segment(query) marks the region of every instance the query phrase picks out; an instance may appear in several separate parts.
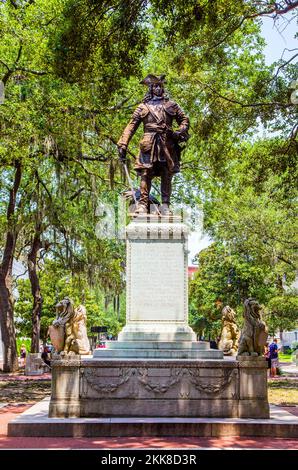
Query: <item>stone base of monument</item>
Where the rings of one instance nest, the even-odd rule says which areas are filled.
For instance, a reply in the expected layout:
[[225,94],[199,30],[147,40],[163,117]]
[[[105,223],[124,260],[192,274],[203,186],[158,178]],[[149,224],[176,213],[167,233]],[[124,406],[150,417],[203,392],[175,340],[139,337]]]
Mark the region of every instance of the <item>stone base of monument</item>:
[[71,437],[75,438],[92,437],[211,437],[245,436],[249,437],[298,438],[298,417],[282,409],[272,406],[270,412],[270,419],[218,418],[191,418],[143,417],[119,418],[115,417],[107,418],[49,418],[48,414],[49,406],[49,399],[44,399],[13,420],[8,424],[8,436],[13,437]]
[[49,371],[50,369],[41,358],[41,353],[28,353],[26,358],[25,373],[26,376],[31,376],[40,375],[44,373]]
[[[138,219],[129,224],[126,230],[127,247],[126,280],[126,324],[119,336],[119,341],[108,342],[106,349],[96,350],[93,358],[67,355],[52,358],[52,394],[46,418],[42,423],[36,422],[31,428],[22,420],[10,423],[9,430],[10,435],[56,435],[109,436],[148,435],[163,436],[216,435],[222,432],[224,422],[225,436],[230,432],[243,434],[241,426],[247,420],[269,420],[269,408],[267,396],[267,365],[264,357],[244,357],[224,359],[222,351],[211,350],[207,342],[197,342],[195,333],[188,324],[188,276],[187,272],[188,254],[187,245],[188,227],[177,219],[167,222],[159,218],[153,223]],[[234,423],[242,423],[235,432]],[[254,436],[258,431],[258,427],[254,426]],[[233,423],[230,429],[226,423]]]
[[157,359],[79,358],[75,356],[71,358],[52,360],[52,393],[49,411],[49,416],[53,418],[79,417],[84,418],[115,417],[119,418],[130,417],[173,417],[269,418],[269,409],[267,395],[266,360],[261,357],[240,357],[236,360],[196,359]]
[[[121,359],[130,358],[141,359],[145,358],[160,359],[222,359],[223,355],[222,351],[210,349],[209,342],[185,341],[158,341],[141,340],[137,341],[112,341],[106,342],[106,349],[98,349],[94,351],[93,356],[95,358],[117,358]],[[150,335],[155,336],[151,331]]]
[[[133,341],[140,342],[146,341],[169,342],[177,341],[178,342],[196,342],[196,335],[190,326],[183,321],[179,323],[162,321],[164,322],[148,321],[144,321],[139,324],[136,322],[127,323],[119,334],[118,339],[119,342]],[[114,341],[110,343],[116,343]]]
[[265,358],[241,357],[236,360],[224,360],[222,351],[210,349],[208,342],[197,342],[195,333],[188,324],[187,226],[179,222],[167,223],[161,222],[148,224],[137,220],[127,226],[126,307],[126,324],[120,333],[117,341],[108,342],[106,349],[95,350],[93,358],[61,357],[52,361],[52,395],[49,410],[50,418],[122,419],[169,418],[269,418],[269,409],[267,395],[267,368]]

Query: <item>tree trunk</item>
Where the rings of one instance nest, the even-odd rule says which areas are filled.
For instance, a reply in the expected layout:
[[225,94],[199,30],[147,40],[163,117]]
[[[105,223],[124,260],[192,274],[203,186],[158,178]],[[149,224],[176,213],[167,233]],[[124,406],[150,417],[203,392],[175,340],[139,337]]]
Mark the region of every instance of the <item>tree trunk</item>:
[[108,307],[110,302],[110,297],[107,293],[104,298],[104,307],[106,311]]
[[117,316],[118,322],[120,319],[120,296],[121,295],[117,294],[116,299]]
[[12,293],[12,268],[18,232],[14,218],[16,206],[16,196],[20,185],[22,173],[20,161],[15,162],[15,173],[13,186],[9,194],[9,199],[7,211],[7,229],[2,261],[0,265],[0,318],[2,339],[4,348],[3,367],[3,372],[12,372],[18,370],[18,362],[14,322],[14,301]]
[[33,298],[32,321],[31,349],[31,353],[39,353],[40,329],[40,322],[42,306],[42,298],[39,281],[37,273],[37,259],[40,248],[41,250],[42,244],[40,238],[40,226],[37,225],[31,249],[28,255],[28,269],[29,277],[31,285],[31,290]]
[[[13,372],[18,370],[18,360],[17,353],[15,332],[14,323],[14,313],[13,298],[11,292],[11,288],[7,286],[11,283],[9,282],[8,278],[3,280],[1,275],[0,286],[0,305],[1,327],[1,332],[4,352],[3,350],[3,372]],[[12,277],[10,273],[8,277]]]
[[280,329],[280,336],[281,348],[281,352],[284,353],[283,338],[283,329]]

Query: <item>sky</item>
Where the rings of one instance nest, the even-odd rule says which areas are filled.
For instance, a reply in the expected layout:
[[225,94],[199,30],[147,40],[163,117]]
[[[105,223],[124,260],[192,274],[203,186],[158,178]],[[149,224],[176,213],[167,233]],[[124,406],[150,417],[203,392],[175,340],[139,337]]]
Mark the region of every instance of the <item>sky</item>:
[[286,15],[280,18],[280,20],[275,22],[270,18],[263,18],[262,34],[266,41],[267,45],[264,51],[266,64],[269,65],[282,57],[286,60],[290,58],[293,52],[284,49],[291,49],[298,48],[298,38],[293,38],[298,31],[297,24],[298,12],[294,15]]
[[[290,14],[284,16],[278,21],[274,22],[272,18],[267,17],[263,17],[262,34],[267,44],[264,50],[266,64],[269,65],[278,60],[282,57],[284,60],[288,60],[292,55],[298,52],[298,38],[293,38],[298,31],[297,22],[298,12],[296,15]],[[189,252],[188,261],[189,266],[193,265],[192,261],[195,255],[203,249],[210,245],[213,241],[206,235],[195,231],[189,235],[188,248]],[[297,51],[289,51],[285,49],[291,50],[297,48]],[[298,72],[297,77],[293,77],[293,79],[298,78]]]

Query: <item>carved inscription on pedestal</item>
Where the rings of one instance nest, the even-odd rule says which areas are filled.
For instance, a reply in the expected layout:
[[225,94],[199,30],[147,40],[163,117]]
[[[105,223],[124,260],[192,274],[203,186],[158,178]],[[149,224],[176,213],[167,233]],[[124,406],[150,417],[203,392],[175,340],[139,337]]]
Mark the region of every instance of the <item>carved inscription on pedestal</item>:
[[187,283],[185,267],[185,255],[183,242],[179,241],[170,243],[157,241],[139,241],[129,242],[129,246],[128,250],[130,266],[128,272],[128,321],[180,322],[185,322],[187,314]]

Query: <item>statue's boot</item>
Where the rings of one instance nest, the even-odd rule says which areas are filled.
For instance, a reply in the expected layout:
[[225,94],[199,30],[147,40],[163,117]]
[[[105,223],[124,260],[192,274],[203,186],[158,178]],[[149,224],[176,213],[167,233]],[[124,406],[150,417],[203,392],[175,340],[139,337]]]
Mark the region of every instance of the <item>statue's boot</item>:
[[162,203],[162,204],[159,209],[162,216],[169,216],[173,215],[173,214],[170,208],[168,203]]

